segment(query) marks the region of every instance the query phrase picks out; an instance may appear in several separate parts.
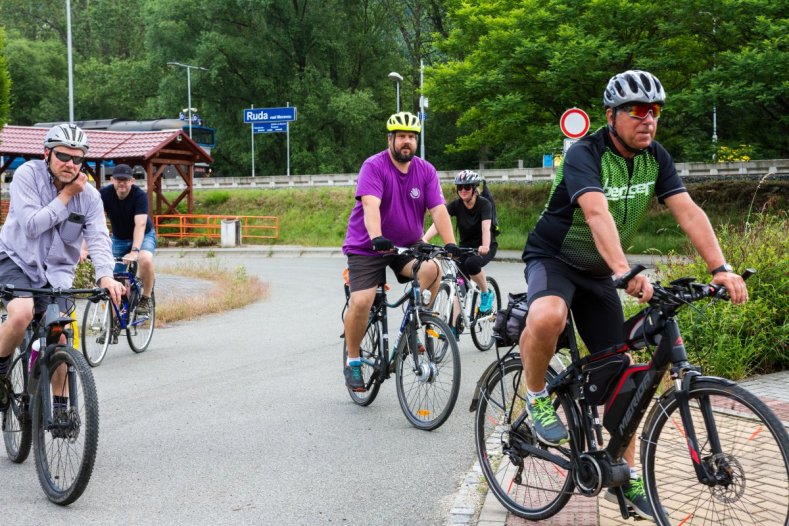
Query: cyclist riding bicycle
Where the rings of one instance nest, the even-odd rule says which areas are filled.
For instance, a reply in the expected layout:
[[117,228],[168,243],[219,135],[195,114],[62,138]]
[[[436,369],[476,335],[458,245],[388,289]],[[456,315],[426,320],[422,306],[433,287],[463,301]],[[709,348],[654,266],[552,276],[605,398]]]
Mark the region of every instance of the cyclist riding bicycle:
[[[492,226],[493,210],[491,202],[479,194],[478,188],[482,180],[478,173],[470,170],[463,170],[456,175],[454,180],[458,197],[447,205],[448,215],[456,217],[460,247],[475,248],[479,255],[465,254],[460,256],[457,263],[460,269],[478,285],[481,291],[480,304],[480,315],[492,311],[494,295],[488,288],[483,267],[494,258],[498,248]],[[423,241],[428,242],[436,233],[435,225],[431,225],[423,237]],[[452,328],[456,331],[453,319]]]
[[[529,296],[529,313],[519,343],[527,387],[528,409],[537,437],[546,444],[557,445],[568,440],[567,431],[557,416],[546,389],[545,373],[571,309],[578,332],[591,353],[595,353],[624,340],[622,306],[611,277],[624,275],[630,268],[623,248],[629,245],[654,195],[667,207],[707,264],[713,276],[712,283],[725,286],[735,304],[747,301],[747,290],[744,282],[727,264],[706,214],[694,203],[677,174],[671,155],[653,138],[666,100],[664,88],[655,76],[645,71],[629,70],[610,78],[603,96],[607,126],[582,139],[568,150],[557,173],[545,208],[533,231],[529,234],[523,253]],[[631,471],[631,482],[623,487],[628,502],[641,517],[651,519],[652,513],[635,466],[635,438],[624,455]],[[628,284],[626,292],[643,303],[651,298],[653,291],[647,276],[638,274]],[[617,501],[610,490],[605,497]]]
[[[125,287],[113,279],[113,260],[102,204],[98,192],[88,181],[87,175],[81,171],[88,148],[88,138],[84,131],[72,124],[59,124],[49,130],[44,141],[44,159],[27,161],[16,171],[10,189],[10,210],[0,234],[0,283],[27,288],[41,288],[48,287],[71,288],[84,239],[92,255],[98,286],[109,289],[113,302],[119,303]],[[46,297],[35,300],[30,297],[18,297],[6,303],[7,319],[0,327],[0,375],[5,375],[8,369],[10,358],[23,339],[25,331],[35,313],[43,312],[46,307]],[[64,408],[66,401],[56,400]],[[66,310],[65,300],[60,309]]]
[[[344,372],[346,385],[352,390],[364,391],[364,383],[361,369],[360,346],[377,286],[385,280],[385,271],[387,266],[394,270],[400,283],[410,281],[414,259],[394,252],[394,246],[409,246],[419,242],[424,229],[424,214],[428,211],[449,251],[456,252],[455,238],[436,171],[432,164],[415,156],[421,125],[417,117],[409,112],[402,112],[391,115],[386,125],[388,148],[368,158],[362,165],[357,182],[356,202],[350,216],[343,251],[348,259],[350,298],[344,321],[344,331],[348,355]],[[430,289],[434,297],[440,283],[440,272],[438,264],[422,264],[418,276],[421,289]]]

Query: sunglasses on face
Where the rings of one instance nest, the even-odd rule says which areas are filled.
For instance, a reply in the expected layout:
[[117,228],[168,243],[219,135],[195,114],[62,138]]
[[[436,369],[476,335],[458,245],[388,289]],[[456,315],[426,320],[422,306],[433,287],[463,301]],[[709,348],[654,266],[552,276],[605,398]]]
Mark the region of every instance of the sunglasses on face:
[[77,155],[70,155],[63,152],[55,151],[54,150],[54,154],[56,158],[65,163],[71,161],[76,165],[81,165],[84,161],[85,157]]
[[636,118],[641,120],[645,119],[650,112],[651,112],[654,119],[659,119],[662,111],[662,105],[655,103],[638,103],[619,107],[620,111],[627,113],[631,117]]
[[464,184],[462,185],[457,185],[457,189],[458,191],[463,190],[468,191],[473,190],[474,186],[470,184]]

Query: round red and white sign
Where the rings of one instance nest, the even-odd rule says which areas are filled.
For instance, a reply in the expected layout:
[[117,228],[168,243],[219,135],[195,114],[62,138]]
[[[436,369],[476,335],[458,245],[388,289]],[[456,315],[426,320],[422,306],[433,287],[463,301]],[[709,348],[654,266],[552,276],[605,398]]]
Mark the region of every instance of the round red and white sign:
[[565,111],[560,118],[560,127],[562,132],[568,137],[572,139],[578,139],[582,137],[588,132],[590,125],[590,120],[588,116],[583,110],[576,108],[572,108]]

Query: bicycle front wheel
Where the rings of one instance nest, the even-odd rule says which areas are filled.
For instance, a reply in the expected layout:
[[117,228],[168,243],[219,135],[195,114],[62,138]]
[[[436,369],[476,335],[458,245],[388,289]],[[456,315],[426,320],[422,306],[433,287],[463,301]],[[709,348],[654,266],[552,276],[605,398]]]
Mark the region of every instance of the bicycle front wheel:
[[29,412],[29,402],[30,398],[26,391],[25,377],[27,365],[27,360],[19,359],[20,352],[18,348],[12,358],[12,366],[6,375],[7,385],[10,389],[9,398],[9,404],[3,416],[2,427],[5,446],[8,457],[13,463],[23,463],[27,458],[30,451],[32,439],[32,430]]
[[434,314],[449,325],[451,326],[454,320],[452,320],[452,315],[453,307],[451,299],[451,286],[448,282],[443,282],[438,289],[432,308]]
[[[420,314],[421,326],[415,338],[410,337],[415,328],[410,323],[400,339],[396,352],[397,393],[401,408],[411,424],[420,429],[432,430],[441,426],[451,414],[458,397],[461,369],[459,353],[456,340],[449,327],[444,321],[432,315]],[[418,349],[410,348],[415,340]]]
[[136,353],[142,353],[147,349],[151,341],[155,326],[156,309],[155,294],[152,289],[147,314],[139,314],[136,312],[128,314],[131,321],[128,326],[126,332],[128,343],[132,350]]
[[56,504],[67,505],[78,499],[86,488],[92,474],[98,445],[99,423],[98,403],[95,384],[90,368],[81,354],[72,348],[61,346],[51,355],[48,370],[49,378],[41,378],[39,382],[49,382],[51,387],[49,401],[52,412],[51,425],[48,415],[44,414],[42,396],[44,385],[40,386],[33,408],[33,428],[36,466],[40,483],[47,497]]
[[[702,379],[691,384],[688,392],[690,413],[699,449],[699,458],[691,459],[675,392],[670,392],[655,404],[646,423],[641,449],[646,491],[654,509],[663,511],[655,516],[659,524],[709,525],[730,524],[789,525],[789,439],[782,423],[758,398],[741,387],[718,379]],[[714,481],[706,484],[699,481],[693,466],[700,462],[712,475]],[[721,443],[719,448],[712,445],[717,439]]]
[[[543,445],[536,440],[528,421],[524,422],[516,432],[511,425],[526,409],[526,388],[521,361],[517,359],[503,362],[489,375],[481,389],[475,416],[475,439],[478,459],[484,475],[493,494],[506,509],[517,516],[530,520],[542,520],[555,515],[566,505],[572,495],[575,486],[571,470],[537,456],[523,446],[538,447],[570,462],[569,447],[556,447]],[[559,419],[567,426],[568,400],[558,396],[554,401]]]
[[474,312],[475,320],[471,325],[471,334],[472,340],[477,348],[481,351],[489,350],[495,342],[493,330],[496,314],[501,308],[501,299],[499,287],[497,283],[492,277],[486,276],[488,290],[494,294],[494,298],[491,312],[482,316],[478,316],[480,301],[480,294],[475,294],[472,312]]
[[89,301],[86,306],[81,327],[81,348],[86,360],[90,366],[95,367],[100,365],[106,355],[111,340],[112,312],[112,307],[108,299],[94,303]]
[[[379,391],[381,384],[379,373],[380,367],[383,367],[380,347],[381,335],[381,324],[378,320],[369,322],[360,345],[360,356],[362,360],[362,373],[366,390],[362,392],[359,392],[348,389],[348,392],[353,402],[361,406],[367,406],[374,401]],[[343,350],[343,368],[347,363],[347,343],[344,339]]]

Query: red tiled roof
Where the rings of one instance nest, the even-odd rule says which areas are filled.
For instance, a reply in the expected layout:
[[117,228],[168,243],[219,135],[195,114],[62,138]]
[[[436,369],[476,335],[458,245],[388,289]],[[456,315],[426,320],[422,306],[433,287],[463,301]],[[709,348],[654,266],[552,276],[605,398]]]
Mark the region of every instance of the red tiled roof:
[[[90,146],[87,156],[88,161],[137,158],[145,160],[153,156],[160,150],[174,143],[181,150],[191,150],[197,157],[196,162],[212,163],[213,159],[209,156],[181,130],[142,132],[125,132],[86,130]],[[0,155],[15,156],[43,156],[43,142],[48,129],[39,127],[5,126],[0,132]]]

